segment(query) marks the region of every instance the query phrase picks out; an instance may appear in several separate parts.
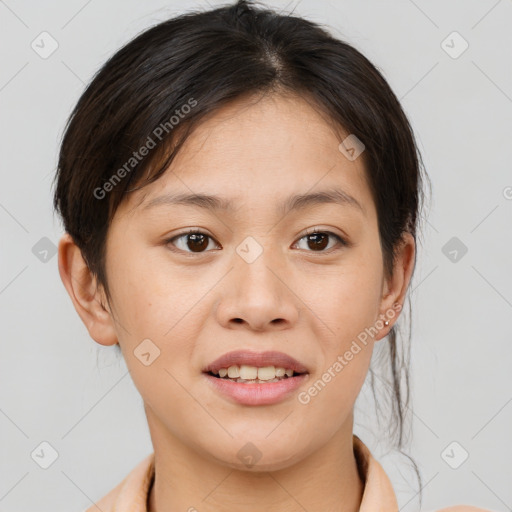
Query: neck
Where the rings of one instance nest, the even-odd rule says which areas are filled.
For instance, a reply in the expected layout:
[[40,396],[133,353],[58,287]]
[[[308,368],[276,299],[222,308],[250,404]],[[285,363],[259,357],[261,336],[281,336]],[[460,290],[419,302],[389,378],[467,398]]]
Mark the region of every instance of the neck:
[[340,430],[320,449],[291,466],[279,470],[258,472],[234,469],[205,457],[182,443],[168,432],[147,409],[148,422],[155,451],[155,478],[148,497],[148,512],[161,512],[167,510],[179,510],[207,512],[257,512],[264,510],[271,512],[303,512],[307,510],[324,510],[340,512],[359,512],[364,486],[360,478],[353,450],[352,430],[353,422],[352,416]]

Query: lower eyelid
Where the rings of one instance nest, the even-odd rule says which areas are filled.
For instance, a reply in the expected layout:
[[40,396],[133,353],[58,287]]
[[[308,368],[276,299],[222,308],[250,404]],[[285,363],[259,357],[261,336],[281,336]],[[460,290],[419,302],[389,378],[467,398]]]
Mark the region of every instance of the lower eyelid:
[[[204,254],[212,251],[211,249],[200,252],[186,251],[175,246],[174,241],[192,234],[199,234],[204,235],[215,243],[219,247],[221,247],[219,243],[211,236],[206,233],[198,231],[188,231],[188,232],[179,234],[167,239],[164,243],[167,245],[172,244],[177,251],[190,255]],[[339,235],[333,232],[318,229],[309,232],[301,236],[293,245],[295,246],[303,239],[312,234],[325,234],[337,240],[339,248],[343,247],[347,247],[350,245],[348,241]],[[306,250],[305,252],[324,254],[338,250],[335,245],[327,250],[321,251]]]
[[[322,230],[314,230],[300,237],[294,245],[295,245],[303,239],[312,234],[324,234],[329,236],[337,240],[339,246],[349,246],[348,242],[341,236],[333,232]],[[321,254],[328,253],[336,249],[336,245],[327,250],[321,251],[305,251],[308,252]]]
[[211,252],[211,250],[207,250],[200,252],[187,251],[176,247],[175,242],[181,238],[185,238],[189,235],[194,234],[198,234],[206,236],[210,240],[214,242],[217,246],[221,245],[211,236],[206,233],[198,231],[187,231],[187,232],[176,235],[164,241],[164,245],[171,245],[178,251],[187,254],[193,255],[198,254],[202,254],[206,253]]

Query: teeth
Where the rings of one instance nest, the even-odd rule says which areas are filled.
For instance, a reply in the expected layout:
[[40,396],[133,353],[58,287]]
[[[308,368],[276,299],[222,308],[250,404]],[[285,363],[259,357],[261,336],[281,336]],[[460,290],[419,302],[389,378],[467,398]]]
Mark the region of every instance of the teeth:
[[257,372],[257,376],[259,380],[267,381],[270,380],[274,379],[276,376],[276,370],[274,366],[267,366],[269,367],[264,367],[258,368]]
[[292,377],[294,372],[292,369],[287,369],[280,367],[270,366],[262,367],[258,367],[247,365],[233,365],[227,368],[222,368],[217,372],[220,378],[225,378],[226,376],[239,382],[260,382],[273,382],[281,379],[285,377]]
[[269,380],[262,380],[258,379],[252,380],[246,380],[239,378],[240,379],[236,379],[235,382],[242,383],[265,383],[278,382],[283,379],[277,378],[276,378]]
[[244,380],[249,380],[256,379],[258,376],[258,368],[257,368],[253,366],[244,365],[240,365],[239,377]]
[[228,369],[228,377],[231,378],[236,378],[240,377],[239,367],[236,365],[234,366],[230,366]]

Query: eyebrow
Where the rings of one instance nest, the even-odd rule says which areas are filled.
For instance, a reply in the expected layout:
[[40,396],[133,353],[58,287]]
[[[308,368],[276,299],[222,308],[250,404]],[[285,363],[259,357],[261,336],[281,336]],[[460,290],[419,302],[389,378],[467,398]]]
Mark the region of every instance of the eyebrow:
[[[288,214],[291,211],[304,209],[321,204],[336,204],[349,206],[359,210],[366,216],[366,211],[359,201],[349,194],[341,189],[337,188],[305,194],[299,194],[288,197],[282,204],[277,206],[277,211],[284,215]],[[233,212],[235,208],[233,200],[214,195],[200,194],[170,194],[158,196],[147,202],[143,207],[144,210],[163,205],[183,205],[194,206],[210,210]]]

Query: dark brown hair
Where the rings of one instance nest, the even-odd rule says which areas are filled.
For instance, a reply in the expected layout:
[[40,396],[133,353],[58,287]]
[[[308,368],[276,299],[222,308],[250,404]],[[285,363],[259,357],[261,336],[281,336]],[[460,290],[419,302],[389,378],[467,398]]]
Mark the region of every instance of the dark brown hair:
[[[347,134],[353,134],[366,146],[363,154],[367,179],[376,207],[385,274],[391,275],[395,254],[404,232],[410,232],[415,238],[422,199],[422,162],[411,127],[396,96],[378,69],[355,48],[330,34],[326,28],[297,16],[281,14],[266,8],[257,7],[247,0],[240,0],[233,4],[206,11],[188,12],[161,23],[143,32],[113,55],[97,73],[80,98],[67,123],[60,150],[53,207],[62,215],[64,227],[80,249],[86,263],[109,298],[108,280],[105,271],[105,243],[109,225],[120,203],[132,192],[158,179],[166,170],[192,130],[208,115],[233,100],[260,94],[295,94],[308,101],[331,123]],[[391,406],[391,434],[401,449],[404,441],[404,420],[409,404],[409,343],[399,344],[394,325],[388,336],[386,357],[389,379],[383,380],[393,398]],[[379,401],[375,395],[374,370],[370,369],[372,387],[379,415]]]

